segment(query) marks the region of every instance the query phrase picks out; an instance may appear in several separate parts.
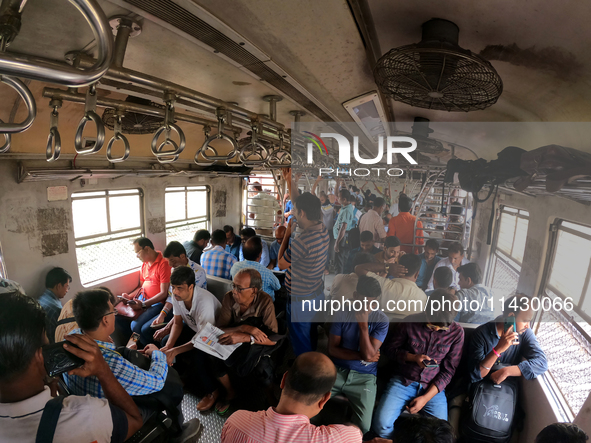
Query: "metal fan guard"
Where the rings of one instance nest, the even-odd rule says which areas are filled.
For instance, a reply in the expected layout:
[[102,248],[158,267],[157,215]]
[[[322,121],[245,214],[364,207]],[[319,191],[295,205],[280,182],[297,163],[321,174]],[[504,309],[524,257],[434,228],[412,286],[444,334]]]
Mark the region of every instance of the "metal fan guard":
[[424,48],[418,45],[410,45],[393,49],[379,59],[374,70],[375,80],[381,92],[395,100],[417,107],[452,112],[482,110],[494,104],[502,93],[503,87],[501,78],[489,62],[470,52],[459,47],[457,50],[433,47]]
[[[163,125],[164,119],[159,117],[132,112],[125,112],[124,116],[122,119],[122,133],[125,134],[139,135],[144,134],[153,134]],[[105,126],[111,130],[114,130],[115,116],[117,110],[113,108],[106,108],[103,113],[102,120]],[[153,102],[149,105],[157,108],[164,109],[164,106]]]

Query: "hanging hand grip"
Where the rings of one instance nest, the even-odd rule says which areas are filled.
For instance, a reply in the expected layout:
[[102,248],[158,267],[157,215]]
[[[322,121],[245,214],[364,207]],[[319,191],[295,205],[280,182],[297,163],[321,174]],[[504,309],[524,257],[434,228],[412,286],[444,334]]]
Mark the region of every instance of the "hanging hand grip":
[[34,122],[36,115],[36,102],[29,88],[19,79],[10,77],[11,76],[0,75],[0,82],[7,84],[17,91],[17,92],[23,100],[28,110],[28,116],[22,123],[0,123],[0,133],[18,133],[27,130]]
[[[76,152],[81,155],[93,154],[99,152],[103,147],[105,140],[105,130],[104,125],[100,117],[93,111],[90,111],[85,113],[85,114],[80,121],[78,127],[75,137],[75,143],[74,143]],[[83,143],[82,135],[86,124],[91,121],[96,124],[97,134],[96,140],[89,148],[85,148],[82,143]]]
[[[128,141],[126,137],[120,133],[115,133],[115,135],[108,141],[106,153],[108,161],[112,163],[116,163],[126,161],[130,154],[130,146]],[[114,158],[112,156],[112,148],[114,143],[119,140],[123,141],[124,147],[124,153],[122,157]]]
[[[11,134],[9,133],[4,133],[5,141],[4,145],[0,146],[0,153],[4,153],[8,152],[11,146]],[[0,124],[3,123],[2,119],[1,121],[0,119]]]

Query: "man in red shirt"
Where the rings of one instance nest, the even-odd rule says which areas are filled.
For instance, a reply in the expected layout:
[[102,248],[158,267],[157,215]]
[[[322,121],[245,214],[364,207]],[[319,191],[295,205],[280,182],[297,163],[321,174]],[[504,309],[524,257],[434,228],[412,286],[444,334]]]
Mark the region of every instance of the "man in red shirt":
[[[410,214],[410,211],[412,207],[412,199],[404,195],[399,198],[398,206],[400,213],[391,219],[388,226],[388,237],[395,236],[402,242],[401,250],[406,253],[411,253],[418,254],[418,248],[414,248],[414,253],[412,246],[405,246],[408,245],[412,245],[414,239],[413,232],[415,228],[415,223],[416,217]],[[422,230],[423,226],[421,221],[417,221],[416,224],[416,240],[415,244],[420,245],[424,245],[424,234]]]
[[138,258],[143,262],[140,272],[140,286],[129,294],[122,293],[123,301],[136,311],[141,311],[141,315],[134,320],[119,314],[116,318],[116,327],[126,340],[130,337],[132,332],[140,334],[143,326],[151,324],[153,319],[159,315],[164,306],[168,293],[170,282],[171,269],[166,259],[164,259],[161,252],[154,249],[154,244],[147,238],[141,237],[133,241],[134,249]]

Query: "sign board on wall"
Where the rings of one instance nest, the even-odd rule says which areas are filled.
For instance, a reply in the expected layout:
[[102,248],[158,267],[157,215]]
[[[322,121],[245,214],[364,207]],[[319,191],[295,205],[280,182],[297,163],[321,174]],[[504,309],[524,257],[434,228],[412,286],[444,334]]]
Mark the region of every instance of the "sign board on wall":
[[47,190],[47,195],[48,201],[60,201],[67,200],[68,198],[68,191],[67,186],[58,186],[54,187],[48,187]]

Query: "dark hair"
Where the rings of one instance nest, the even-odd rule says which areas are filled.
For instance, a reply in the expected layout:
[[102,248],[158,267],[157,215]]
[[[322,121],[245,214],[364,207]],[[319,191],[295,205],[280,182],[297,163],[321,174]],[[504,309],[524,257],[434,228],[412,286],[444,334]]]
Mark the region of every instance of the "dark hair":
[[443,289],[447,289],[452,285],[453,281],[453,274],[451,270],[446,266],[442,266],[434,270],[433,276],[433,280],[437,283],[438,288]]
[[319,198],[309,192],[305,192],[297,197],[294,203],[296,208],[304,212],[309,221],[317,221],[321,220],[322,215],[321,210],[321,204]]
[[360,235],[360,242],[368,242],[373,241],[373,233],[370,231],[362,231]]
[[72,282],[72,278],[68,272],[64,269],[60,267],[55,267],[49,271],[46,276],[45,281],[45,287],[49,289],[54,288],[56,285],[61,284],[63,285],[69,282]]
[[378,197],[373,200],[373,206],[374,208],[378,208],[383,206],[385,205],[385,201],[384,198],[380,197]]
[[403,415],[398,418],[394,424],[393,441],[398,442],[429,443],[454,443],[456,439],[454,431],[452,427],[447,421],[433,417],[428,417],[417,415]]
[[259,192],[263,190],[262,186],[259,182],[255,182],[251,184],[253,185],[252,186],[253,190],[259,191]]
[[364,275],[358,277],[358,282],[356,287],[356,291],[363,296],[371,298],[379,298],[381,295],[381,286],[379,282],[374,278]]
[[400,240],[395,236],[388,236],[390,237],[386,237],[384,244],[384,249],[388,249],[388,248],[400,246],[401,244]]
[[255,236],[249,238],[243,246],[243,255],[246,260],[256,261],[261,254],[263,249],[262,241],[261,237],[255,235]]
[[429,249],[434,250],[437,252],[439,251],[440,244],[439,243],[436,239],[428,239],[425,244],[424,247]]
[[285,383],[284,392],[291,398],[308,406],[320,400],[327,393],[331,392],[335,382],[337,374],[335,369],[328,375],[325,365],[318,362],[310,362],[306,361],[305,364],[299,364],[302,359],[309,360],[304,357],[308,353],[304,353],[297,357],[287,372]]
[[350,201],[352,200],[350,192],[345,188],[346,189],[341,189],[339,192],[339,198],[341,201],[342,204],[343,202],[344,201]]
[[248,274],[250,278],[250,287],[256,288],[260,291],[262,288],[262,278],[260,272],[253,268],[242,268],[234,277],[241,274]]
[[463,213],[463,208],[462,204],[456,201],[457,202],[452,202],[449,209],[449,214],[452,215],[462,215]]
[[242,229],[242,230],[240,233],[241,237],[244,239],[245,237],[248,238],[254,237],[256,235],[256,231],[252,228],[247,227],[247,228]]
[[195,284],[195,275],[194,270],[187,266],[180,266],[172,270],[170,281],[171,285],[179,286],[186,283],[188,287]]
[[405,196],[401,196],[399,199],[398,207],[400,212],[410,212],[413,203],[411,199],[409,197]]
[[230,232],[234,233],[234,228],[230,225],[225,225],[223,228],[223,232],[226,233]]
[[516,293],[507,300],[504,306],[503,316],[509,316],[510,312],[517,316],[519,312],[523,312],[529,310],[531,303],[531,297],[525,294],[521,293]]
[[204,229],[199,229],[195,234],[193,240],[194,242],[198,242],[202,240],[210,240],[211,236],[208,230]]
[[154,250],[155,249],[153,244],[151,240],[145,237],[139,237],[133,241],[133,244],[137,244],[143,249],[144,247],[148,247]]
[[95,331],[99,326],[103,316],[108,312],[109,308],[108,302],[110,297],[108,292],[100,289],[94,289],[80,292],[74,297],[72,304],[73,313],[77,324],[84,331]]
[[18,291],[3,293],[0,297],[2,305],[0,312],[0,381],[10,381],[25,373],[39,348],[43,345],[43,338],[45,331],[45,319],[46,315],[40,304],[32,298],[22,294]]
[[545,427],[537,436],[534,443],[585,443],[589,438],[585,432],[575,424],[569,423],[555,423]]
[[407,276],[412,276],[417,273],[420,269],[422,264],[422,260],[420,259],[418,255],[412,254],[405,254],[400,257],[398,261],[400,265],[404,266],[407,270]]
[[175,257],[180,258],[182,254],[186,256],[186,251],[184,247],[180,242],[176,241],[171,241],[166,247],[163,253],[163,257],[166,258]]
[[214,245],[224,245],[226,242],[226,235],[224,231],[219,229],[214,231],[213,232],[211,236],[211,243]]
[[453,242],[448,248],[448,254],[451,253],[459,253],[462,257],[464,254],[464,249],[461,243],[457,242]]
[[482,282],[482,273],[480,268],[477,263],[470,262],[457,268],[457,272],[461,274],[465,278],[470,278],[473,284],[478,284]]
[[355,266],[367,263],[373,263],[374,261],[374,255],[363,252],[359,252],[354,256],[353,260],[353,264],[354,268]]
[[[452,324],[457,312],[453,309],[453,302],[459,299],[454,295],[453,295],[445,289],[438,289],[431,293],[427,302],[425,311],[428,321],[439,326],[448,326]],[[437,306],[433,306],[433,302],[439,302]]]
[[114,306],[117,302],[117,300],[115,296],[112,291],[108,287],[104,286],[100,286],[95,289],[103,290],[109,294],[109,300]]

